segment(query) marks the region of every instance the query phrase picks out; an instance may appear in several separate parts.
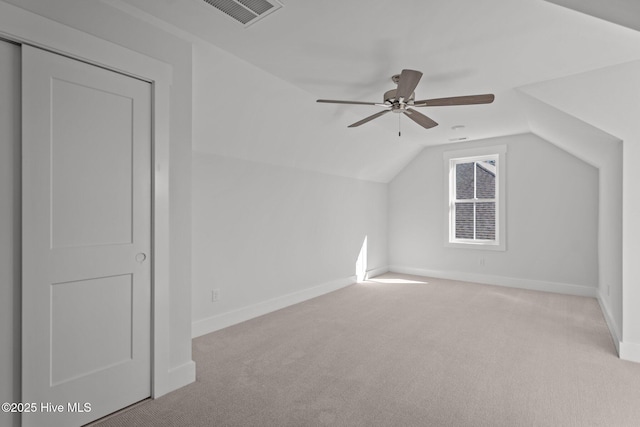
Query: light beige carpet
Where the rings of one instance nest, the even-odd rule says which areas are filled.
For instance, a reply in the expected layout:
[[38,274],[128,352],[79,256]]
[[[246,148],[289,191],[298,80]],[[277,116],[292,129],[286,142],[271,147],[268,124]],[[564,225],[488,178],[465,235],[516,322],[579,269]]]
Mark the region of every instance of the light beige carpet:
[[594,299],[387,273],[367,283],[358,284],[199,338],[193,341],[193,357],[197,365],[197,382],[158,399],[143,403],[97,424],[101,427],[144,426],[557,426],[640,426],[640,365],[618,359],[598,304]]

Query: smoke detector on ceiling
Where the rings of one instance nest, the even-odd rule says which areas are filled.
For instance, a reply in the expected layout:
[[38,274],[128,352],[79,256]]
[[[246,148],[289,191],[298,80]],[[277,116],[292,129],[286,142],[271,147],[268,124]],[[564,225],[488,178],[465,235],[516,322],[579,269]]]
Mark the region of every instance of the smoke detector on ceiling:
[[277,0],[203,0],[203,1],[219,10],[239,23],[243,24],[246,28],[268,15],[279,9],[284,5]]

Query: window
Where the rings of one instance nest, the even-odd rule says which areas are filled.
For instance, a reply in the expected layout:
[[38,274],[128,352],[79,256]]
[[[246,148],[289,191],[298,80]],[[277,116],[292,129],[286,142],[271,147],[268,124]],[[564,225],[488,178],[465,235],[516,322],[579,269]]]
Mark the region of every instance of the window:
[[447,173],[446,181],[448,200],[446,200],[447,210],[446,215],[448,224],[447,237],[445,242],[446,246],[485,249],[504,250],[504,208],[501,173],[507,147],[489,147],[482,149],[449,152],[445,153],[445,169]]

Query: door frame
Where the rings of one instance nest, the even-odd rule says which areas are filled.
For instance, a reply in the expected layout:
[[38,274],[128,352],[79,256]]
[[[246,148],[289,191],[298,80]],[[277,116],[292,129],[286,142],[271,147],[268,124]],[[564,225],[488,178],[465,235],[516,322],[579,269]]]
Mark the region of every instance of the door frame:
[[176,381],[171,375],[170,357],[169,274],[169,189],[170,91],[172,76],[171,65],[43,17],[15,6],[0,1],[0,37],[21,44],[29,45],[143,80],[151,84],[152,132],[151,159],[152,163],[151,236],[151,395],[155,399],[190,381]]

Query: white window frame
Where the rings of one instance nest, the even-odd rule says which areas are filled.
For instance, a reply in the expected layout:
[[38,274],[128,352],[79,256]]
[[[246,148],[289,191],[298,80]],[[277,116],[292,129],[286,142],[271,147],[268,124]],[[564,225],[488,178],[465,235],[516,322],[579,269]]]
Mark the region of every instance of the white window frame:
[[[446,247],[456,248],[506,251],[506,219],[505,196],[505,163],[507,149],[506,145],[502,145],[451,151],[445,151],[443,155],[444,161],[444,192],[445,196],[444,207],[444,224],[445,236],[444,243]],[[495,240],[459,239],[455,237],[455,168],[456,164],[475,162],[484,160],[495,160],[496,172],[495,176],[496,188],[494,199],[472,199],[476,202],[494,201],[496,205],[496,219]]]

